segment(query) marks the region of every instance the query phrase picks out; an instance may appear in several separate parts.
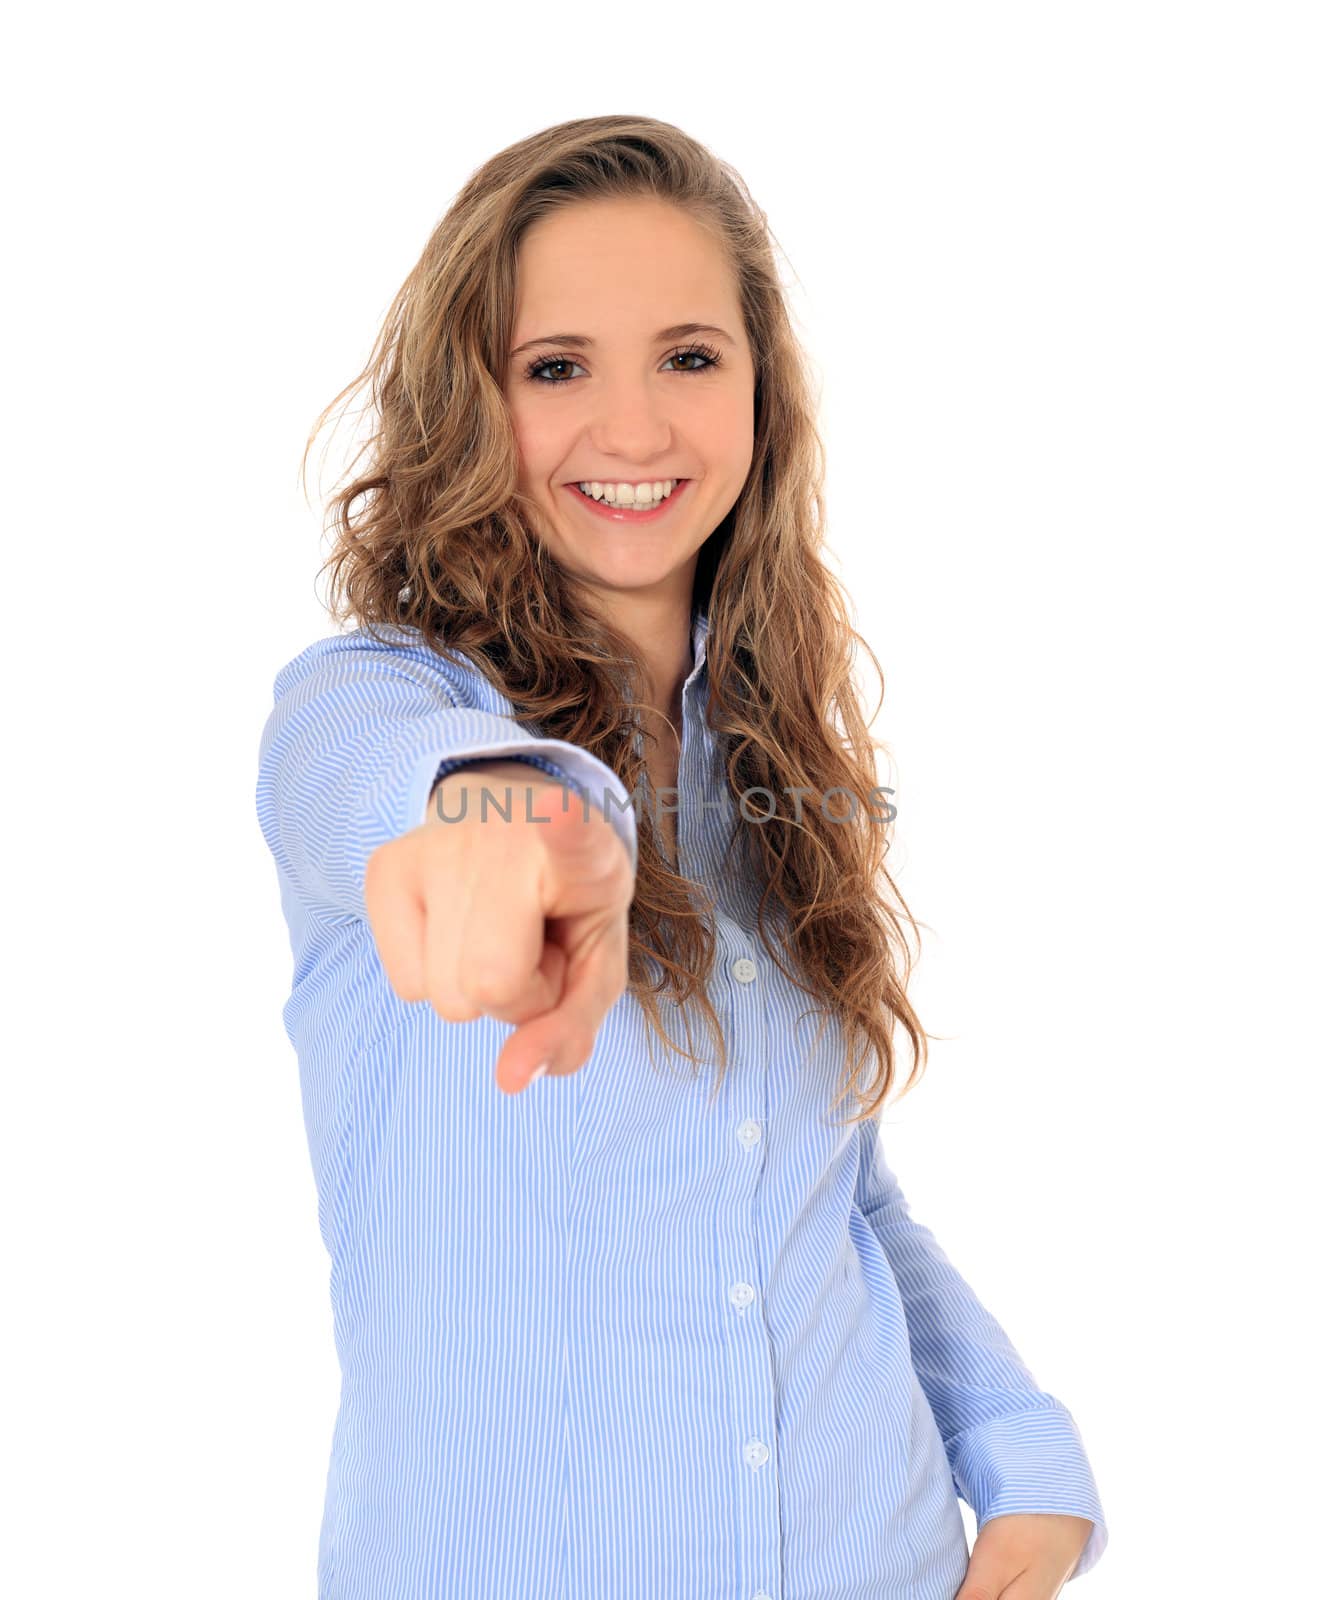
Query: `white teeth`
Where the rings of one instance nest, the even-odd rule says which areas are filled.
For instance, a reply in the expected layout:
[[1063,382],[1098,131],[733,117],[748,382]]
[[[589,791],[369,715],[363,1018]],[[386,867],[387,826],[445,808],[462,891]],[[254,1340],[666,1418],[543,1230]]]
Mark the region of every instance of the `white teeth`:
[[669,480],[635,486],[623,483],[582,482],[577,485],[580,491],[591,497],[609,504],[620,505],[655,505],[670,495],[680,480]]

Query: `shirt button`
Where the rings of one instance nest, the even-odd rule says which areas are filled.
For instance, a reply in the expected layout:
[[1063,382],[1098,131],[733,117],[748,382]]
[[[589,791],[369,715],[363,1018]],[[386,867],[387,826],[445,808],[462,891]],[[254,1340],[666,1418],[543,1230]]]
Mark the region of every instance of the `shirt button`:
[[757,1439],[751,1439],[744,1448],[744,1458],[749,1466],[756,1469],[764,1464],[768,1460],[769,1450],[763,1442]]
[[731,1303],[739,1308],[743,1308],[749,1305],[755,1298],[755,1292],[752,1286],[744,1282],[737,1282],[730,1290],[730,1296]]
[[752,1596],[752,1600],[772,1600],[772,1597],[765,1591],[761,1590]]
[[743,957],[737,960],[732,964],[731,971],[732,976],[742,983],[749,983],[753,981],[757,974],[756,964],[752,960]]
[[737,1128],[737,1136],[747,1149],[752,1148],[761,1138],[760,1124],[752,1119],[747,1119]]

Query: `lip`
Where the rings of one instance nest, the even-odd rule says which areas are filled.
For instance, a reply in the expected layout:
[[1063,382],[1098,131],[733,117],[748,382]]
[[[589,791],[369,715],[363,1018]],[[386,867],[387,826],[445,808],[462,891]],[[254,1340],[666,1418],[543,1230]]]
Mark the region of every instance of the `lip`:
[[634,511],[600,502],[582,494],[573,482],[562,486],[575,502],[591,514],[617,523],[644,524],[657,520],[666,515],[684,494],[693,480],[685,478],[677,480],[676,486],[668,497],[652,509],[642,512]]

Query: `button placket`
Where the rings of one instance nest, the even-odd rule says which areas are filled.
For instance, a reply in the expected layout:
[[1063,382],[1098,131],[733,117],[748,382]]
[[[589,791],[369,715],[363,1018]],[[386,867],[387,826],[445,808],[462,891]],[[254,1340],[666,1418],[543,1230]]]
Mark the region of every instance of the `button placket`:
[[[762,964],[751,958],[747,886],[720,865],[723,853],[714,813],[696,808],[692,866],[704,862],[705,886],[716,893],[714,913],[718,943],[716,971],[725,982],[714,997],[725,1028],[730,1024],[734,1068],[723,1095],[730,1133],[741,1150],[724,1166],[730,1204],[716,1212],[717,1241],[715,1294],[727,1298],[725,1339],[730,1361],[731,1438],[738,1540],[742,1554],[741,1593],[745,1600],[774,1600],[767,1585],[780,1570],[782,1548],[777,1461],[774,1446],[777,1425],[773,1350],[758,1269],[761,1253],[758,1198],[763,1180],[765,1071],[770,1027],[766,1007],[773,997],[754,988]],[[690,775],[698,772],[700,734],[696,723]]]

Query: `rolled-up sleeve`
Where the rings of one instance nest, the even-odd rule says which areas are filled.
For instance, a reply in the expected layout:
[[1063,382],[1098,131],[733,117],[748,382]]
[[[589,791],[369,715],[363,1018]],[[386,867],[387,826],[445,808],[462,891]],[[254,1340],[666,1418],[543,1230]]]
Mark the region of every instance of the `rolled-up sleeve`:
[[957,1492],[976,1513],[977,1531],[994,1516],[1019,1513],[1058,1513],[1090,1519],[1094,1527],[1070,1578],[1081,1576],[1097,1563],[1109,1539],[1096,1482],[1075,1419],[1059,1400],[1040,1389],[1006,1333],[945,1255],[931,1231],[912,1217],[904,1195],[884,1156],[877,1122],[868,1118],[861,1126],[861,1169],[856,1202],[887,1256],[905,1308],[913,1365],[942,1437]]
[[256,803],[259,825],[279,869],[302,900],[324,912],[360,918],[366,914],[363,887],[367,861],[378,847],[427,821],[429,796],[438,777],[471,761],[497,759],[523,760],[588,798],[614,828],[637,865],[637,819],[624,785],[607,764],[572,742],[538,737],[511,717],[463,701],[463,675],[420,646],[394,648],[361,633],[318,640],[285,666],[275,678],[272,709],[260,738]]

